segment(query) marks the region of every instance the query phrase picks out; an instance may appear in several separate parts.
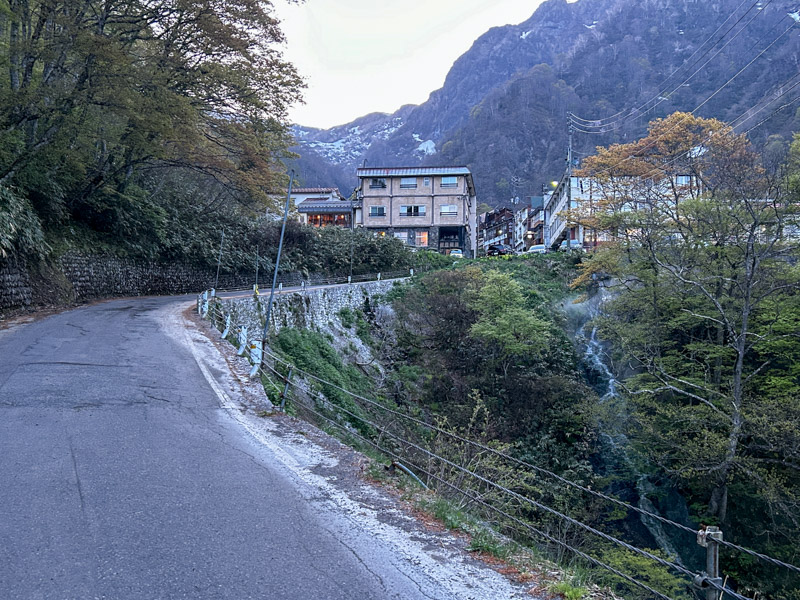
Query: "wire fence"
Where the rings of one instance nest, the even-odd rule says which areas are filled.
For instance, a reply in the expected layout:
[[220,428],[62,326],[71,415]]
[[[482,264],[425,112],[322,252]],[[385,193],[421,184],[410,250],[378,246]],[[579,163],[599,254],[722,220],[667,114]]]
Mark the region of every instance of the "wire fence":
[[[282,407],[290,395],[295,413],[309,421],[335,428],[358,445],[373,449],[411,469],[440,494],[478,513],[504,533],[524,544],[534,543],[569,553],[625,583],[662,600],[676,600],[668,592],[656,590],[640,573],[627,573],[603,560],[603,548],[615,548],[644,559],[668,571],[685,584],[683,598],[690,589],[705,591],[707,600],[729,597],[743,600],[747,597],[730,588],[716,565],[709,564],[710,573],[689,570],[675,558],[661,556],[647,549],[639,548],[582,520],[581,512],[586,503],[568,492],[586,495],[690,534],[707,546],[709,554],[718,556],[718,547],[722,546],[795,574],[800,574],[800,567],[723,540],[721,536],[697,530],[571,480],[550,470],[515,457],[500,445],[485,439],[476,439],[441,422],[430,422],[390,404],[354,392],[302,369],[269,351],[266,346],[256,354],[248,344],[242,344],[242,353],[254,364],[254,371],[273,392],[268,392]],[[237,328],[231,327],[222,302],[212,298],[205,310],[207,318],[220,330],[225,324],[230,335]],[[556,508],[551,505],[565,498],[571,501],[568,506]]]

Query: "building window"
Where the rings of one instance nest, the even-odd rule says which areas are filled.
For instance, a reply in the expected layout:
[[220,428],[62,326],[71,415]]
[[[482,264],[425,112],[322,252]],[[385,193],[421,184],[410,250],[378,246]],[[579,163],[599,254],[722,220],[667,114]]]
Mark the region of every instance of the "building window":
[[429,177],[424,177],[423,180],[423,186],[426,187],[430,187],[431,183],[431,178]]
[[453,188],[457,187],[457,176],[444,176],[441,180],[441,187],[446,188]]
[[383,206],[369,206],[369,217],[386,217],[385,207]]
[[372,178],[370,184],[370,189],[382,188],[386,188],[386,180],[383,178]]
[[457,205],[453,204],[448,204],[446,205],[441,205],[440,210],[440,215],[445,216],[457,216],[458,212]]
[[428,231],[416,231],[415,245],[419,247],[428,247]]
[[408,242],[408,234],[405,232],[396,232],[393,234],[395,238],[400,240],[401,241],[405,244],[409,243]]
[[400,217],[424,217],[426,214],[426,205],[400,205]]
[[400,181],[400,189],[415,189],[417,186],[417,181],[416,177],[402,177]]

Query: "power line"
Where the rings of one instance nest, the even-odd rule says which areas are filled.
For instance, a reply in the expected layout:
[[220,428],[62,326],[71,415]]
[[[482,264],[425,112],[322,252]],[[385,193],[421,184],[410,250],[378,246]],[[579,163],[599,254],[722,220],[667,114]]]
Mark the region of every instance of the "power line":
[[[647,110],[653,109],[667,99],[667,97],[675,92],[687,83],[715,58],[746,29],[749,24],[763,12],[763,10],[758,12],[738,31],[706,61],[690,75],[679,84],[670,90],[661,92],[658,96],[659,101]],[[695,112],[725,87],[734,79],[756,59],[762,55],[765,51],[775,43],[793,27],[794,23],[788,29],[771,43],[768,47],[763,50],[747,65],[738,73],[734,77],[730,78],[707,99],[691,112]],[[612,131],[620,128],[628,120],[627,116],[613,123],[604,125],[604,132]],[[753,6],[727,31],[725,35],[729,32],[752,10]],[[765,8],[774,0],[769,0],[763,8]],[[646,105],[643,105],[636,110],[638,117],[638,111]],[[779,23],[786,19],[785,15],[779,22]]]
[[[696,535],[697,531],[691,528],[613,497],[588,488],[541,467],[521,460],[476,441],[468,439],[446,430],[385,406],[376,401],[355,393],[303,370],[273,354],[265,351],[271,358],[293,368],[298,373],[343,392],[356,399],[367,403],[379,409],[456,440],[470,445],[521,466],[549,476],[569,486],[659,521],[689,533]],[[800,567],[795,566],[729,542],[721,541],[722,545],[768,561],[775,565],[800,573]]]
[[[449,431],[383,405],[377,402],[310,373],[271,353],[264,348],[263,354],[291,368],[296,372],[323,385],[329,386],[392,415],[398,416],[408,421],[472,446],[521,466],[549,476],[569,486],[692,534],[696,535],[696,531],[686,526],[576,483],[546,469],[521,460],[476,441],[465,438]],[[637,553],[670,568],[676,569],[685,574],[696,575],[681,566],[634,547],[536,501],[521,495],[464,468],[388,431],[384,428],[342,407],[331,404],[338,409],[362,421],[378,430],[383,430],[393,437],[456,468],[481,480],[485,483],[516,496],[521,500],[551,513],[612,542],[620,544]],[[772,564],[799,573],[800,567],[796,566],[721,539],[720,544]],[[279,377],[293,386],[309,393],[311,392],[287,378],[265,362],[261,362]],[[218,317],[224,316],[221,307],[214,306],[214,310]],[[744,600],[742,596],[728,590],[720,588],[724,592]]]
[[[608,120],[614,120],[614,118],[624,114],[626,112],[630,113],[626,117],[639,112],[650,102],[656,99],[667,91],[665,87],[637,108],[633,108],[621,111],[609,116],[594,120],[584,119],[574,115],[575,119],[588,125]],[[748,0],[743,0],[739,5],[717,28],[695,51],[684,64],[671,74],[662,82],[662,86],[671,78],[683,68],[687,62],[691,61],[694,57],[724,26],[734,15]],[[746,12],[718,39],[709,47],[703,55],[704,56],[709,52],[711,48],[727,35],[752,9],[757,6],[759,0],[756,0]],[[692,68],[697,61],[688,67]]]

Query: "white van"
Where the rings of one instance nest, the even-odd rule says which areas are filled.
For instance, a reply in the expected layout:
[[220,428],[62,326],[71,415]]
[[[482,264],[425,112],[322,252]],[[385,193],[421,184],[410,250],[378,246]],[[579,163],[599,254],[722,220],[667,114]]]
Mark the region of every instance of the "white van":
[[532,246],[526,250],[526,253],[537,254],[542,254],[546,253],[546,246],[543,244],[538,244]]

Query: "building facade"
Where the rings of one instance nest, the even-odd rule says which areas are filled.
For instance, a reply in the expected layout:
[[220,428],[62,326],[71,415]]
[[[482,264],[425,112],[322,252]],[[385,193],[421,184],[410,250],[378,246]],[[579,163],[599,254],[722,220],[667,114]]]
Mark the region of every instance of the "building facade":
[[466,167],[403,167],[399,168],[357,168],[359,183],[357,190],[357,201],[360,205],[362,226],[379,235],[391,235],[414,247],[431,249],[446,254],[455,249],[461,249],[466,257],[474,257],[477,251],[476,194],[472,175]]
[[479,250],[481,255],[485,255],[490,245],[497,244],[512,246],[514,237],[515,217],[514,213],[510,208],[504,207],[483,214],[480,226],[480,236],[481,244]]

